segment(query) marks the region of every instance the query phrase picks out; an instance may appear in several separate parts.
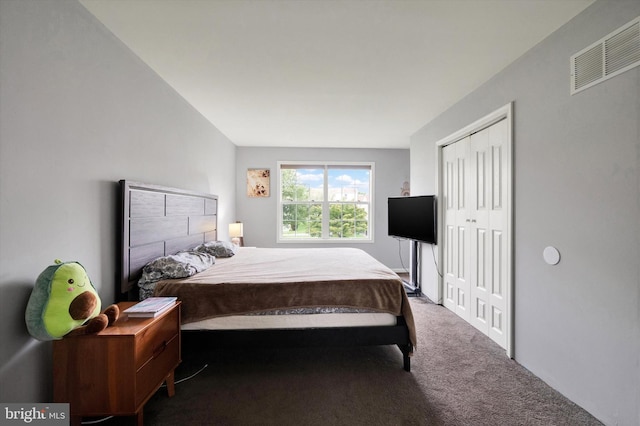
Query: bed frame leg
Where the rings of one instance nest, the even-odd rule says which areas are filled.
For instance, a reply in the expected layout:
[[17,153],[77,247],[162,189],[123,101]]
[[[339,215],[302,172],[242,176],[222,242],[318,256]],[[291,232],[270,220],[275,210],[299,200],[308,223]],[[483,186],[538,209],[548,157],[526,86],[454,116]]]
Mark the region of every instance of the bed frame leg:
[[409,354],[411,353],[413,348],[411,344],[407,344],[409,345],[398,345],[403,355],[403,367],[405,371],[410,372],[411,366],[410,358]]

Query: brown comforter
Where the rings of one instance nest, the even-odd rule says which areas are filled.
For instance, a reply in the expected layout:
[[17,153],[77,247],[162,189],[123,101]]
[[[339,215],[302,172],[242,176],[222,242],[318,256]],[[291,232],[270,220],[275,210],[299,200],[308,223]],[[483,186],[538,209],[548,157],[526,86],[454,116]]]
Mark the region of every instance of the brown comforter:
[[416,336],[413,316],[402,282],[394,272],[360,249],[348,248],[291,249],[267,248],[241,248],[235,256],[227,259],[217,259],[216,264],[206,270],[186,279],[159,281],[155,287],[154,296],[176,296],[182,301],[183,323],[193,322],[217,316],[238,315],[276,309],[323,306],[336,307],[362,308],[404,317],[409,329],[411,342],[416,347]]

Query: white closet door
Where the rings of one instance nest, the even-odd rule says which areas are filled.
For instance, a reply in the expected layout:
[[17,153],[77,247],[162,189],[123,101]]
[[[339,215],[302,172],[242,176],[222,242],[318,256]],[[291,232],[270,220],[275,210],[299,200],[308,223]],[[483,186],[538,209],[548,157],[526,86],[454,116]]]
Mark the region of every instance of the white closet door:
[[443,148],[443,156],[444,238],[444,282],[445,290],[444,305],[469,322],[503,347],[507,346],[507,293],[507,259],[508,242],[507,238],[508,218],[506,209],[507,185],[507,121],[503,120],[495,124]]
[[457,261],[456,226],[456,212],[457,208],[456,197],[456,145],[452,144],[442,148],[442,157],[441,176],[442,180],[441,195],[441,202],[444,222],[443,231],[443,245],[444,249],[443,254],[443,281],[444,289],[443,305],[455,313],[456,293]]
[[466,320],[470,320],[470,263],[471,259],[469,225],[468,218],[470,178],[468,167],[469,150],[469,137],[459,142],[443,148],[444,176],[443,186],[444,190],[443,196],[445,204],[445,272],[444,280],[445,290],[444,305]]
[[489,146],[489,129],[485,129],[471,136],[470,150],[471,154],[470,168],[473,179],[473,187],[470,193],[471,198],[470,203],[471,207],[469,216],[471,239],[471,269],[472,273],[471,282],[471,314],[470,323],[488,335],[489,308],[489,276],[490,268],[487,264],[490,257],[488,252],[489,206],[489,191],[490,183],[488,154]]
[[486,263],[490,268],[489,278],[490,282],[489,300],[490,312],[489,336],[501,346],[506,348],[507,342],[508,265],[510,245],[508,238],[509,221],[508,212],[509,193],[508,186],[508,130],[506,120],[502,120],[489,128],[488,142],[490,184],[489,189],[489,219],[488,236],[490,260]]

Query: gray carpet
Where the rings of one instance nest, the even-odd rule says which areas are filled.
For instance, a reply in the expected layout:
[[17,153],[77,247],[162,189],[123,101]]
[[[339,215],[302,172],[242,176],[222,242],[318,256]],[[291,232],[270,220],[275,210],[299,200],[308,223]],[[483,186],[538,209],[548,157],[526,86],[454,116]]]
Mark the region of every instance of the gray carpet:
[[[425,298],[411,298],[418,331],[419,346],[412,359],[412,370],[409,374],[402,369],[402,355],[396,347],[317,348],[230,350],[197,350],[183,346],[183,363],[176,372],[176,380],[190,376],[207,364],[207,368],[192,378],[176,385],[176,396],[168,398],[163,388],[145,405],[145,425],[481,425],[601,425],[596,419],[552,389],[514,361],[507,358],[503,349],[443,307],[431,303]],[[114,418],[102,424],[133,424],[131,418]]]

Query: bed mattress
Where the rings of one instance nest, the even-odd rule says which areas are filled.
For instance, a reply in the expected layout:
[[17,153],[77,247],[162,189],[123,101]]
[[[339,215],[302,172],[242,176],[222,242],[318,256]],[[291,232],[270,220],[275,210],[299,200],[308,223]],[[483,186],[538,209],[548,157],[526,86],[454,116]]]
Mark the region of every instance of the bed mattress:
[[372,326],[389,326],[396,325],[397,321],[395,315],[384,313],[328,313],[324,314],[300,314],[278,315],[241,315],[217,317],[182,325],[182,330],[242,330],[265,329],[293,329]]

